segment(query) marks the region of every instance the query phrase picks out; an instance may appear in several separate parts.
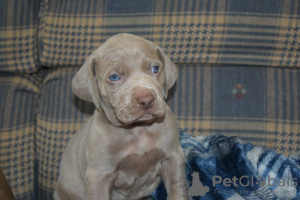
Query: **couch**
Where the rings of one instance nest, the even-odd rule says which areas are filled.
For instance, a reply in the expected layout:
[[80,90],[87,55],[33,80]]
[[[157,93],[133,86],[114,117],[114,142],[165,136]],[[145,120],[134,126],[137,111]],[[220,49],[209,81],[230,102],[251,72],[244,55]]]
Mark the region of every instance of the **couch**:
[[217,134],[240,137],[243,141],[268,148],[287,155],[297,152],[300,148],[300,56],[299,52],[300,42],[300,1],[280,0],[173,0],[149,1],[128,0],[1,0],[0,5],[0,165],[14,194],[16,199],[51,199],[57,178],[59,165],[62,153],[68,141],[85,120],[93,113],[94,105],[79,99],[72,94],[71,85],[72,77],[90,54],[109,37],[115,34],[125,32],[141,36],[159,45],[178,67],[180,76],[167,102],[177,117],[179,130],[195,136]]

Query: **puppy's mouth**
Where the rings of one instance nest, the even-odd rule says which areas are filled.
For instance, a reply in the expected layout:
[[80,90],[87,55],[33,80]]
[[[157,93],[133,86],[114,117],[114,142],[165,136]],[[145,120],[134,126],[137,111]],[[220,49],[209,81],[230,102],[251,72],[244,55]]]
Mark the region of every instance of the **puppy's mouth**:
[[158,109],[154,111],[150,109],[151,110],[143,110],[137,109],[129,110],[123,109],[118,112],[117,113],[116,115],[118,119],[121,123],[129,125],[137,122],[145,122],[149,121],[149,122],[154,120],[157,118],[164,116],[165,112],[163,107],[162,109]]
[[134,122],[142,121],[146,121],[151,120],[157,117],[155,116],[157,115],[150,114],[152,113],[145,112],[143,115],[134,120]]

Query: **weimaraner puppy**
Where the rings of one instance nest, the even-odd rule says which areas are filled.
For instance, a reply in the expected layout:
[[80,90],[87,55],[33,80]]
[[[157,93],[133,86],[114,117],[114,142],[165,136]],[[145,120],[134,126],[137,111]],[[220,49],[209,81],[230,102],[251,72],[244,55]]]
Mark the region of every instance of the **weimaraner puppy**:
[[137,36],[126,34],[119,34],[112,37],[102,44],[86,61],[72,80],[72,88],[75,94],[82,99],[94,103],[96,107],[94,114],[84,123],[82,127],[72,138],[69,142],[62,157],[60,168],[60,174],[54,196],[55,199],[66,200],[132,200],[141,199],[150,195],[162,180],[168,194],[168,200],[178,200],[187,199],[187,194],[185,176],[185,159],[179,141],[179,136],[175,118],[165,101],[168,91],[176,81],[177,75],[176,67],[160,48],[149,41]]

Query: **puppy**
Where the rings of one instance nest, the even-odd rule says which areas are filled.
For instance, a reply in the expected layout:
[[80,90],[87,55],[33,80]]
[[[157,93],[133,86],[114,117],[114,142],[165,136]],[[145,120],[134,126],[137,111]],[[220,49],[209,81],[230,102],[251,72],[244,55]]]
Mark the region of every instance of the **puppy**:
[[60,175],[58,180],[54,198],[62,200],[130,200],[141,199],[150,195],[162,180],[168,194],[168,200],[179,200],[186,199],[185,165],[183,152],[179,143],[179,136],[176,121],[170,109],[164,101],[167,97],[167,93],[176,81],[177,75],[177,68],[158,46],[140,37],[128,34],[120,34],[112,37],[105,42],[88,58],[73,79],[72,88],[75,94],[82,99],[94,103],[96,107],[94,114],[84,123],[82,127],[72,138],[68,144],[62,157],[60,168]]

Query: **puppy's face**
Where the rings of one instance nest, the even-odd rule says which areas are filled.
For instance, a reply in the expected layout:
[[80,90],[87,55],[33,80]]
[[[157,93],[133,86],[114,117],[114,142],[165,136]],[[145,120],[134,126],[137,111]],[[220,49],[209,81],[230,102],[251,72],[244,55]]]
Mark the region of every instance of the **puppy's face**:
[[[112,112],[120,123],[126,125],[141,121],[147,121],[164,116],[166,104],[163,98],[167,96],[167,91],[174,83],[177,76],[177,71],[175,66],[156,45],[142,38],[127,34],[120,34],[111,38],[101,45],[91,57],[88,63],[93,68],[91,73],[96,77],[91,77],[96,80],[96,86],[99,93],[99,99],[102,103],[101,105],[104,111],[108,108],[112,110],[110,116]],[[76,92],[76,81],[73,80],[73,90],[80,98],[83,94]],[[91,95],[95,105],[98,100],[92,95],[97,95],[95,91]],[[80,70],[76,76],[78,77]],[[89,100],[87,98],[82,99]]]
[[165,78],[166,74],[165,73],[163,62],[160,57],[158,49],[151,43],[139,38],[130,38],[125,37],[112,40],[108,40],[105,45],[106,47],[96,58],[96,70],[100,95],[105,104],[110,106],[113,110],[118,120],[125,124],[130,124],[139,121],[151,120],[157,117],[162,117],[165,113],[164,88]]

